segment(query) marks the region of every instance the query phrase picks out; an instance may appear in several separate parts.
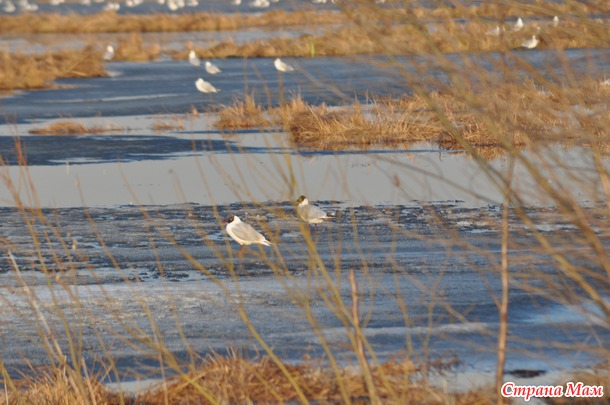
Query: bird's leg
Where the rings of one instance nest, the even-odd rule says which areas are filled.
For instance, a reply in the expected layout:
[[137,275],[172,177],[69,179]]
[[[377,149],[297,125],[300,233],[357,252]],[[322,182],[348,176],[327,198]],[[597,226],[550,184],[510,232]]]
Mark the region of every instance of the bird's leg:
[[243,245],[241,245],[241,247],[239,255],[242,256],[243,256],[243,255],[245,251],[245,246]]

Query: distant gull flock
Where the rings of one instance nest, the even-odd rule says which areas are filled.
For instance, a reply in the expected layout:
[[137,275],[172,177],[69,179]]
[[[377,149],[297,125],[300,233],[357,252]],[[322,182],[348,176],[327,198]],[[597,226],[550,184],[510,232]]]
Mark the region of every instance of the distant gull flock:
[[[195,85],[198,90],[203,93],[215,93],[221,91],[202,78],[198,78],[195,82]],[[280,58],[276,58],[274,61],[274,67],[281,72],[290,72],[294,71],[294,67],[280,60]],[[204,66],[207,73],[211,75],[215,75],[220,73],[223,71],[216,65],[209,61],[205,61]],[[194,50],[190,50],[188,56],[188,61],[192,66],[199,67],[202,63]],[[114,50],[112,50],[112,56],[114,56]]]

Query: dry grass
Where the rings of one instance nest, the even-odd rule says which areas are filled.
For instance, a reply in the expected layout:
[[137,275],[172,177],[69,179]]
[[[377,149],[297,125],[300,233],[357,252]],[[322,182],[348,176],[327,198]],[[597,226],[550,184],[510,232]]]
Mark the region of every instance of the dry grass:
[[65,136],[88,135],[122,131],[124,128],[113,125],[98,125],[87,127],[79,123],[68,121],[57,121],[45,127],[32,129],[28,133],[35,135]]
[[[196,53],[205,58],[254,57],[276,57],[287,56],[296,57],[358,55],[394,55],[427,54],[435,52],[485,52],[518,48],[523,41],[536,33],[540,40],[539,49],[595,48],[607,46],[605,41],[609,34],[607,25],[588,20],[575,19],[563,22],[557,27],[547,24],[538,32],[535,25],[530,25],[518,32],[511,31],[509,25],[501,37],[488,34],[497,25],[478,21],[460,24],[450,20],[429,32],[417,24],[408,23],[389,25],[347,25],[320,35],[304,35],[298,38],[275,38],[268,40],[260,40],[242,44],[228,41],[205,48],[198,48]],[[181,59],[186,58],[188,50],[173,54],[174,58]]]
[[41,370],[24,381],[2,381],[8,385],[14,385],[11,390],[3,392],[0,397],[3,403],[10,404],[48,404],[65,405],[91,403],[106,404],[121,403],[120,396],[109,392],[97,378],[84,379],[67,372],[62,367]]
[[169,120],[162,120],[154,122],[150,129],[156,132],[163,132],[169,131],[184,130],[184,123],[182,118],[176,116]]
[[275,10],[258,15],[236,14],[202,13],[172,15],[166,14],[144,15],[118,15],[113,12],[106,12],[85,16],[50,14],[23,14],[12,16],[0,16],[0,33],[90,33],[208,31],[233,30],[251,27],[278,27],[294,25],[307,25],[315,21],[316,25],[331,23],[337,23],[361,19],[365,15],[367,20],[372,17],[386,21],[401,21],[405,19],[442,19],[465,18],[471,19],[482,18],[545,16],[551,18],[555,15],[576,15],[603,14],[610,11],[607,0],[592,0],[585,2],[568,2],[564,4],[542,1],[524,3],[489,2],[480,5],[464,6],[457,4],[450,6],[441,5],[431,8],[413,6],[389,9],[380,8],[367,1],[357,2],[350,2],[348,7],[342,8],[342,12],[307,10],[291,12]]
[[120,39],[115,51],[115,55],[113,60],[118,61],[143,62],[155,60],[161,54],[161,47],[157,44],[145,45],[140,33],[131,33],[128,37]]
[[118,15],[113,12],[109,12],[90,15],[26,14],[11,16],[0,16],[0,33],[90,33],[159,32],[206,31],[235,30],[250,27],[276,27],[307,24],[314,20],[318,24],[341,22],[347,20],[341,13],[321,13],[314,11],[302,11],[288,12],[277,10],[265,13],[259,16],[253,15],[201,13],[173,15],[167,14],[141,15]]
[[[135,396],[109,392],[96,378],[78,378],[60,368],[44,370],[23,381],[7,381],[13,388],[7,393],[0,393],[0,401],[8,403],[66,404],[87,403],[112,404],[125,403],[163,404],[171,397],[171,403],[284,403],[299,400],[293,386],[279,367],[267,356],[252,360],[248,360],[234,355],[227,357],[211,354],[196,370],[174,377],[145,393]],[[386,403],[395,404],[411,403],[434,404],[448,403],[461,404],[486,404],[493,400],[493,390],[482,389],[476,392],[455,393],[449,394],[430,387],[420,381],[418,368],[410,362],[392,360],[371,369],[378,396]],[[336,376],[326,367],[309,362],[293,365],[283,364],[309,401],[326,403],[341,403],[344,398]],[[348,397],[358,403],[366,403],[370,398],[363,376],[355,369],[344,368],[341,372],[341,382]]]
[[93,47],[87,47],[82,50],[65,50],[39,55],[30,55],[19,53],[0,52],[0,91],[8,91],[16,89],[35,89],[52,87],[52,81],[58,78],[87,77],[100,77],[106,75],[102,61],[101,53]]
[[353,147],[364,148],[376,145],[382,145],[386,147],[396,147],[407,148],[410,143],[425,140],[440,130],[438,123],[431,121],[430,117],[413,115],[406,111],[400,111],[393,106],[383,107],[373,103],[370,109],[356,101],[352,106],[338,109],[330,109],[323,105],[315,107],[311,106],[304,110],[295,112],[286,124],[296,144],[302,146],[314,146],[315,149],[334,150]]
[[608,392],[608,388],[610,384],[610,362],[606,362],[592,368],[591,372],[581,372],[563,381],[555,382],[557,384],[564,385],[564,392],[566,392],[565,386],[568,381],[575,382],[581,382],[585,385],[592,386],[604,386],[604,396],[600,398],[568,398],[564,397],[552,398],[547,398],[547,403],[554,405],[575,404],[583,405],[606,404],[610,401],[610,395]]
[[[214,355],[208,357],[197,371],[177,377],[148,394],[142,396],[137,400],[152,404],[162,404],[166,395],[176,403],[214,403],[210,399],[223,403],[285,403],[299,400],[293,386],[277,364],[266,357],[251,361],[234,356],[224,357]],[[374,381],[378,395],[387,403],[446,403],[450,401],[457,403],[486,403],[492,398],[489,392],[470,393],[449,395],[427,387],[416,382],[415,373],[419,370],[410,362],[390,361],[372,369]],[[327,367],[310,363],[302,363],[295,365],[283,364],[310,402],[335,403],[343,402],[344,398],[335,374]],[[343,369],[341,378],[348,397],[357,402],[367,402],[370,398],[363,376],[355,370]]]
[[[249,97],[219,111],[220,118],[216,125],[221,129],[233,129],[282,125],[292,136],[296,146],[322,150],[338,150],[347,148],[390,147],[408,148],[414,142],[437,142],[441,148],[462,150],[465,144],[479,148],[483,157],[495,157],[507,146],[519,148],[539,142],[560,142],[565,145],[586,144],[595,140],[606,145],[610,140],[602,125],[610,117],[608,106],[610,87],[590,81],[573,86],[556,86],[550,91],[543,91],[531,82],[516,84],[504,84],[466,91],[433,92],[424,96],[415,95],[394,99],[374,99],[365,104],[355,101],[352,105],[330,108],[325,105],[309,105],[297,96],[279,108],[266,110]],[[484,117],[494,117],[492,123]]]
[[264,109],[258,105],[252,95],[246,95],[243,100],[237,99],[232,105],[223,107],[218,111],[219,118],[215,125],[222,130],[230,129],[261,128],[271,125],[271,121],[264,116]]

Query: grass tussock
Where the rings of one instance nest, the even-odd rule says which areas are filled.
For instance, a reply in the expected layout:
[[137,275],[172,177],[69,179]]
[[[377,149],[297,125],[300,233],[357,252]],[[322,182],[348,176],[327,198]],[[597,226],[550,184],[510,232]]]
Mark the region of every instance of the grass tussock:
[[576,383],[581,382],[585,385],[590,386],[600,386],[604,387],[604,393],[603,397],[594,397],[590,398],[582,397],[562,397],[548,398],[547,403],[554,405],[562,405],[573,404],[584,405],[607,404],[610,399],[610,395],[608,392],[608,384],[610,381],[610,362],[593,367],[589,372],[581,372],[565,380],[558,383],[558,385],[563,385],[565,394],[566,390],[566,383],[569,381]]
[[428,94],[405,96],[399,99],[373,99],[364,104],[357,101],[350,105],[330,108],[325,105],[309,105],[297,96],[281,107],[266,110],[249,98],[220,110],[217,126],[222,129],[235,129],[269,125],[281,125],[289,132],[296,146],[321,150],[338,150],[347,148],[392,147],[407,148],[415,142],[436,142],[441,148],[460,150],[469,145],[481,149],[481,156],[495,157],[507,148],[520,148],[540,142],[560,142],[566,145],[585,144],[595,141],[605,145],[610,142],[603,125],[610,118],[608,103],[610,88],[590,80],[575,86],[556,86],[549,90],[542,90],[531,82],[516,84],[502,84],[464,91],[433,92]]
[[[137,399],[149,404],[161,404],[168,396],[176,403],[212,403],[216,401],[222,403],[288,403],[299,399],[293,385],[276,363],[266,356],[254,361],[233,356],[227,357],[214,355],[207,358],[202,366],[196,371],[173,379],[163,384],[160,388],[142,396]],[[414,377],[417,369],[411,362],[390,361],[372,369],[372,373],[377,395],[387,403],[445,403],[449,401],[456,403],[484,404],[493,397],[484,390],[476,393],[446,394],[414,382]],[[296,383],[309,401],[328,403],[343,402],[346,396],[352,400],[366,402],[371,399],[363,377],[357,370],[342,369],[339,382],[337,377],[330,369],[308,363],[302,363],[295,365],[283,364]]]
[[219,118],[215,125],[221,130],[234,129],[257,128],[261,128],[269,126],[271,122],[264,114],[264,109],[258,105],[252,95],[246,95],[243,100],[238,98],[231,106],[225,106],[220,109],[218,114]]
[[142,15],[118,15],[113,12],[109,12],[87,15],[33,14],[23,14],[12,16],[0,16],[0,33],[8,34],[23,33],[79,33],[168,32],[214,31],[235,30],[251,27],[277,27],[293,25],[308,24],[315,20],[317,24],[334,23],[347,20],[342,14],[334,12],[330,13],[320,13],[316,11],[307,10],[290,12],[279,10],[273,10],[260,15],[251,15],[208,13],[199,13],[174,15],[166,14]]
[[45,127],[32,129],[28,133],[35,135],[64,136],[89,135],[100,134],[105,133],[122,131],[124,128],[113,125],[96,125],[87,127],[79,123],[68,121],[57,121]]
[[154,122],[151,128],[153,131],[158,132],[176,131],[184,129],[184,123],[181,117],[175,117],[170,120],[161,120]]
[[128,36],[119,40],[118,45],[116,48],[115,55],[113,60],[118,61],[143,62],[156,60],[161,52],[161,47],[157,44],[145,44],[140,33],[133,33]]
[[[198,48],[196,53],[205,58],[256,57],[279,57],[283,56],[300,57],[355,55],[399,55],[460,52],[485,52],[518,49],[523,41],[536,34],[540,41],[538,49],[596,48],[605,46],[608,28],[604,25],[591,20],[576,20],[564,22],[557,27],[553,27],[550,22],[545,25],[530,25],[521,31],[513,32],[508,24],[501,35],[492,35],[496,25],[479,21],[460,23],[450,20],[429,31],[418,24],[371,25],[361,26],[348,25],[317,35],[306,34],[298,38],[278,38],[254,41],[243,44],[237,44],[231,40],[216,44],[208,48]],[[173,54],[174,58],[181,59],[186,58],[188,50]]]
[[13,385],[12,389],[4,391],[0,396],[3,403],[10,404],[53,404],[64,405],[83,403],[92,403],[103,404],[122,403],[119,395],[109,392],[103,384],[96,378],[90,378],[86,379],[67,372],[63,368],[59,367],[39,371],[22,382],[8,381],[8,385]]
[[0,52],[0,91],[6,92],[17,89],[38,89],[51,87],[54,79],[61,78],[101,77],[106,75],[102,60],[101,53],[93,47],[87,47],[82,50],[65,50],[39,55],[34,55],[19,53]]
[[[64,404],[87,403],[110,404],[165,404],[170,397],[172,403],[195,403],[200,404],[223,403],[287,403],[299,400],[293,384],[298,385],[308,401],[328,403],[341,403],[347,398],[358,403],[368,402],[371,398],[362,374],[356,369],[341,369],[338,376],[328,368],[308,362],[294,365],[288,364],[283,365],[293,379],[292,384],[279,366],[266,356],[251,361],[234,355],[226,357],[211,354],[196,370],[171,378],[146,392],[136,395],[111,392],[97,378],[83,378],[58,368],[41,371],[24,381],[8,381],[11,388],[0,394],[0,399],[4,403],[35,403]],[[486,404],[493,400],[493,390],[484,389],[460,393],[448,393],[432,388],[418,380],[419,370],[412,362],[392,360],[371,369],[377,397],[386,403],[467,404]]]
[[406,148],[411,143],[425,140],[438,132],[438,125],[430,121],[429,117],[412,115],[408,111],[396,109],[393,104],[386,107],[374,103],[369,107],[356,102],[352,106],[336,109],[330,109],[324,105],[318,106],[310,106],[303,110],[294,112],[286,124],[295,141],[298,145],[307,146],[315,145],[315,149],[333,150],[353,147],[364,148],[375,145],[381,145],[389,147],[400,146]]
[[574,15],[581,16],[593,14],[602,15],[610,10],[607,0],[593,0],[585,2],[566,2],[565,4],[540,0],[525,4],[518,2],[489,2],[477,5],[438,5],[434,8],[414,6],[392,8],[388,9],[374,6],[371,2],[350,2],[348,7],[341,7],[341,12],[332,11],[304,10],[289,12],[281,10],[270,11],[257,15],[237,14],[200,13],[173,15],[167,14],[143,15],[118,15],[112,11],[89,15],[25,14],[0,16],[0,33],[101,33],[207,31],[234,30],[252,27],[279,27],[295,25],[307,25],[315,21],[316,25],[345,22],[352,19],[373,17],[393,22],[409,19],[432,20],[462,18],[466,19],[509,17],[552,17],[556,15]]

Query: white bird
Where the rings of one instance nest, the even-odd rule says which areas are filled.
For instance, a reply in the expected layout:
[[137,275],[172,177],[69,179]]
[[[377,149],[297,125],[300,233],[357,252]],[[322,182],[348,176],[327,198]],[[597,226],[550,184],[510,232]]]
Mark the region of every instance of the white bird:
[[120,10],[120,3],[116,2],[107,2],[103,9],[105,11],[116,11]]
[[189,53],[188,58],[189,63],[194,66],[200,66],[200,61],[196,54],[197,53],[193,50],[192,49]]
[[553,19],[552,23],[553,27],[557,27],[559,24],[559,18],[558,16],[554,16]]
[[8,0],[4,4],[3,11],[6,13],[13,13],[16,11],[16,7],[13,3],[12,1]]
[[502,30],[497,24],[496,27],[493,29],[488,30],[486,33],[486,35],[499,36]]
[[213,75],[219,73],[223,71],[217,66],[209,61],[206,61],[205,64],[205,68],[206,72]]
[[269,0],[255,0],[251,2],[250,1],[249,6],[252,8],[266,8],[270,6],[270,4]]
[[114,59],[115,53],[114,49],[112,45],[107,45],[106,50],[103,56],[103,59],[106,61],[110,61]]
[[512,29],[513,31],[517,31],[521,30],[524,26],[524,22],[523,22],[522,18],[519,17]]
[[323,210],[318,207],[314,205],[309,205],[308,199],[302,194],[297,200],[297,206],[296,211],[299,218],[303,221],[309,224],[314,224],[317,228],[317,224],[322,222],[328,218],[327,214]]
[[253,227],[246,223],[242,222],[238,216],[231,216],[227,221],[226,230],[231,238],[241,245],[241,250],[243,251],[245,245],[256,244],[261,244],[267,246],[271,246],[271,244],[263,235],[256,231]]
[[294,71],[294,68],[291,66],[281,61],[280,58],[276,58],[274,61],[274,65],[277,70],[281,72],[289,72]]
[[199,78],[195,83],[197,90],[198,90],[203,93],[215,93],[221,91],[217,89],[212,85],[212,84],[206,81],[201,78]]
[[521,43],[521,46],[528,49],[532,49],[536,48],[539,42],[539,41],[536,36],[537,35],[533,35],[531,38]]

